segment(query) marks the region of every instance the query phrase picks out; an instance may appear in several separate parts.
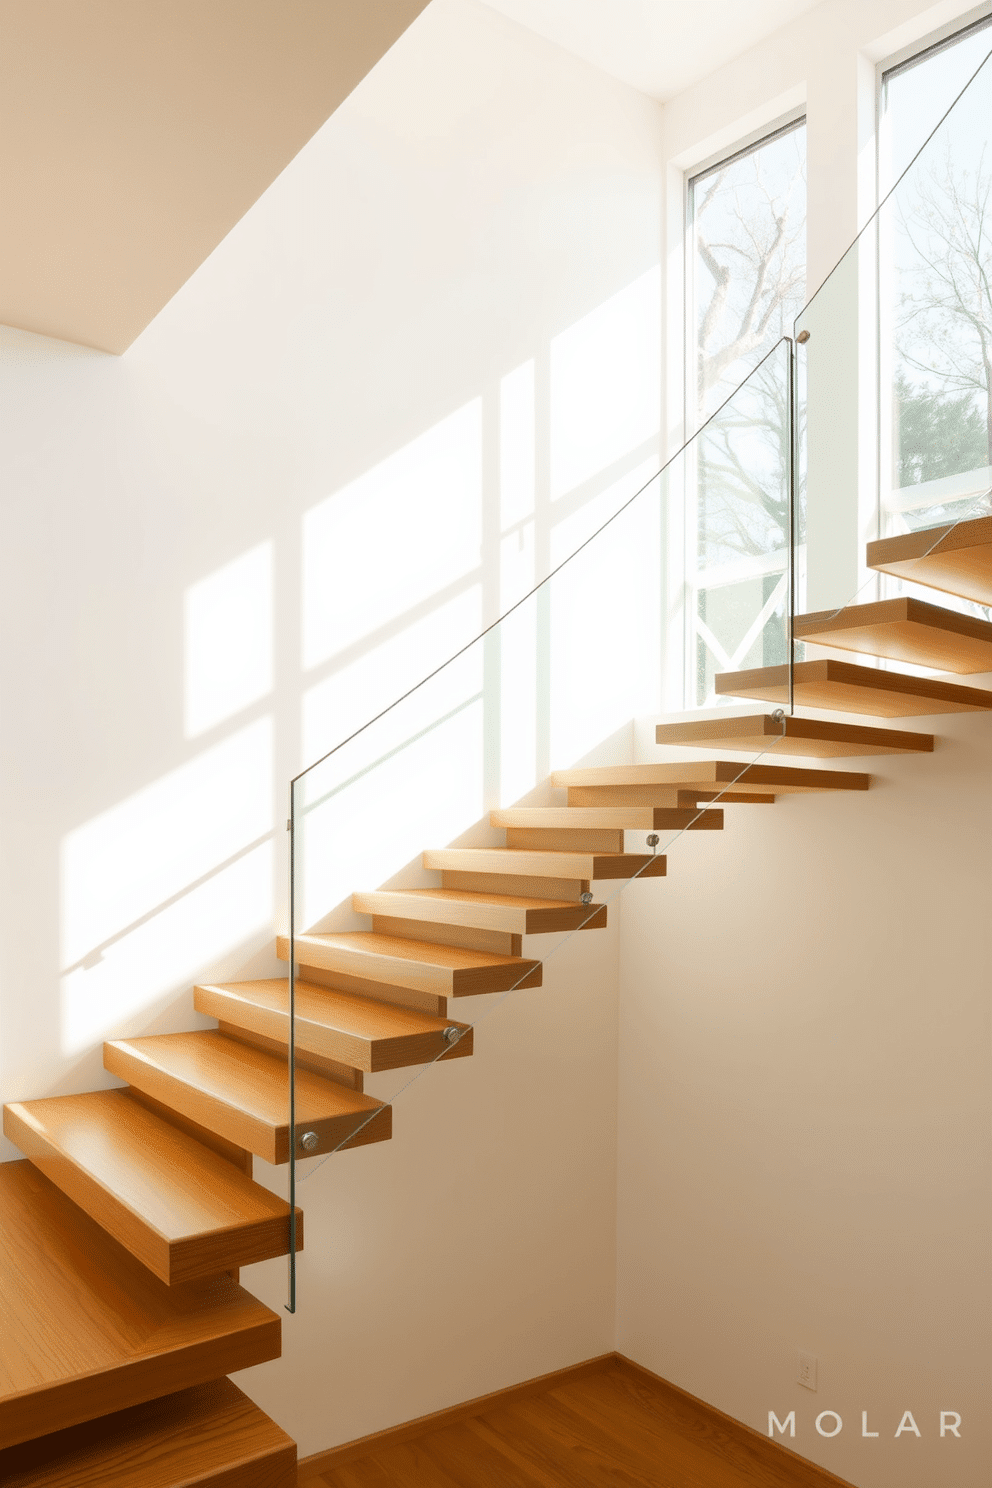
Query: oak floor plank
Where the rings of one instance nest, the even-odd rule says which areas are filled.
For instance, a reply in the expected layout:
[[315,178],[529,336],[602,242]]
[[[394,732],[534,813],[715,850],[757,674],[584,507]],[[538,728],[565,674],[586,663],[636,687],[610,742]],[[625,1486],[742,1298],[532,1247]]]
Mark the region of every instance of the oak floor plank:
[[545,1488],[556,1488],[562,1481],[560,1468],[556,1465],[550,1473],[532,1461],[521,1451],[515,1437],[511,1440],[489,1425],[483,1417],[476,1417],[465,1423],[470,1431],[490,1446],[515,1467],[523,1473],[527,1482],[537,1482]]
[[592,1369],[560,1379],[533,1393],[476,1402],[461,1418],[431,1427],[393,1447],[381,1439],[369,1442],[368,1451],[321,1475],[301,1473],[299,1488],[496,1488],[832,1488],[851,1488],[830,1474],[627,1361],[615,1357]]
[[429,1457],[450,1475],[448,1480],[462,1488],[547,1488],[546,1478],[511,1460],[503,1450],[498,1450],[471,1429],[470,1422],[453,1424],[423,1439],[423,1446]]
[[389,1488],[393,1481],[385,1470],[375,1461],[374,1457],[367,1457],[360,1462],[345,1464],[329,1471],[315,1478],[301,1478],[298,1488],[331,1488]]
[[[631,1368],[622,1368],[611,1373],[604,1383],[604,1396],[625,1401],[641,1419],[647,1418],[656,1423],[667,1451],[706,1453],[715,1474],[706,1480],[721,1488],[725,1482],[729,1488],[824,1488],[825,1481],[841,1481],[827,1477],[823,1470],[795,1454],[777,1456],[773,1461],[764,1450],[762,1438],[752,1436],[736,1423],[724,1425],[723,1420],[673,1389],[669,1389]],[[715,1475],[717,1467],[726,1475],[722,1478]]]
[[[677,1480],[661,1465],[659,1452],[654,1444],[647,1451],[639,1450],[621,1435],[604,1431],[586,1415],[569,1408],[550,1393],[544,1396],[518,1402],[483,1418],[494,1431],[507,1438],[534,1463],[552,1474],[556,1470],[579,1488],[675,1488]],[[677,1488],[696,1488],[696,1481],[684,1475]]]
[[[625,1459],[629,1452],[653,1462],[658,1477],[644,1480],[650,1484],[671,1482],[681,1488],[743,1488],[744,1484],[760,1482],[764,1488],[776,1482],[766,1472],[762,1478],[752,1479],[741,1475],[741,1466],[729,1440],[715,1435],[704,1440],[682,1432],[674,1423],[630,1400],[616,1378],[596,1380],[597,1390],[589,1392],[561,1390],[561,1396],[588,1424],[591,1429],[597,1428],[613,1441],[618,1454]],[[792,1484],[788,1478],[781,1481]]]
[[[414,1441],[390,1447],[385,1447],[375,1454],[374,1462],[383,1473],[381,1481],[384,1488],[387,1483],[393,1488],[462,1488],[459,1480],[450,1476],[432,1457],[425,1441]],[[361,1488],[368,1488],[364,1481]]]

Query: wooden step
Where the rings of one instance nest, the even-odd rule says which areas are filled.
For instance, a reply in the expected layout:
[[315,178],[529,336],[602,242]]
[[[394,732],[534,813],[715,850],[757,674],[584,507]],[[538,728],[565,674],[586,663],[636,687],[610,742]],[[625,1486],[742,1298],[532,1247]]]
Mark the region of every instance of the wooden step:
[[573,881],[665,876],[664,856],[615,853],[593,853],[498,849],[436,849],[423,852],[424,868],[487,875],[510,875],[531,878]]
[[[289,1206],[216,1153],[158,1117],[123,1090],[105,1090],[7,1105],[4,1109],[4,1133],[58,1187],[157,1276],[171,1285],[289,1253]],[[297,1249],[302,1249],[302,1218],[298,1216]]]
[[[471,1055],[473,1046],[473,1030],[463,1023],[375,1001],[297,980],[295,995],[295,1045],[299,1049],[369,1073]],[[196,986],[193,1003],[198,1011],[228,1024],[286,1044],[289,1021],[289,979]],[[460,1031],[461,1037],[450,1046],[443,1032],[452,1025]]]
[[296,1488],[296,1444],[229,1379],[217,1379],[0,1451],[0,1482],[7,1488],[234,1488]]
[[523,957],[522,935],[499,931],[485,930],[387,916],[373,915],[371,928],[374,934],[395,938],[446,945],[516,958]]
[[[352,893],[352,905],[358,910],[358,901],[368,906],[365,913],[372,915],[372,930],[377,934],[386,934],[408,940],[428,940],[435,945],[459,945],[475,951],[490,951],[497,955],[524,955],[524,930],[505,928],[525,924],[525,917],[520,908],[498,912],[497,899],[505,899],[510,906],[530,905],[540,913],[542,906],[552,906],[555,900],[516,900],[509,896],[466,894],[445,899],[445,890],[417,890],[418,895],[439,897],[440,904],[429,898],[403,900],[402,894],[379,896]],[[567,914],[560,918],[563,929],[594,929],[605,924],[605,911],[598,915],[596,910],[580,903],[574,906],[573,923],[567,923]],[[480,902],[494,923],[489,926],[474,926],[466,921],[481,917],[474,902]],[[391,913],[378,912],[381,905],[387,906]],[[442,914],[455,924],[442,920]]]
[[874,541],[867,545],[868,567],[985,605],[992,605],[992,516],[985,516],[949,525]]
[[[886,717],[935,715],[942,713],[992,710],[992,691],[851,664],[829,658],[797,663],[794,669],[794,696],[796,705]],[[716,693],[779,702],[788,702],[788,667],[786,665],[717,675],[715,681]]]
[[[104,1043],[104,1068],[153,1098],[273,1164],[287,1163],[290,1155],[288,1061],[214,1031],[202,1030]],[[391,1107],[304,1069],[296,1069],[295,1110],[298,1143],[305,1132],[317,1134],[317,1144],[305,1150],[298,1146],[297,1157],[316,1156],[345,1146],[356,1147],[391,1137]]]
[[[366,932],[352,932],[336,934],[307,934],[296,937],[296,956],[300,967],[315,967],[354,979],[403,988],[442,998],[541,986],[542,969],[539,961],[490,954],[461,948],[382,936]],[[288,937],[278,937],[277,953],[282,960],[290,958]]]
[[613,829],[584,829],[573,827],[559,829],[535,828],[507,829],[505,835],[506,849],[557,853],[606,854],[623,854],[625,846],[625,831]]
[[606,927],[607,918],[606,906],[560,901],[556,899],[440,889],[388,890],[356,893],[352,896],[353,909],[362,914],[403,917],[424,922],[465,926],[517,935],[558,932]]
[[678,791],[679,809],[687,809],[698,810],[700,806],[717,801],[721,809],[725,806],[733,804],[774,804],[776,796],[764,791],[755,791],[748,793],[739,793],[733,790],[724,789],[720,791]]
[[631,831],[695,830],[722,830],[724,823],[723,813],[720,809],[706,810],[659,807],[565,807],[514,808],[491,811],[490,818],[492,826],[510,829],[575,829]]
[[279,1357],[281,1319],[225,1274],[168,1288],[27,1161],[0,1163],[0,1449]]
[[532,877],[520,874],[451,870],[442,870],[441,875],[441,890],[487,896],[504,896],[531,899],[545,898],[571,904],[590,892],[591,884],[589,880],[562,879],[546,877]]
[[796,617],[794,633],[797,640],[809,641],[946,672],[965,674],[992,671],[992,623],[907,596],[888,600],[847,607],[840,612],[826,611]]
[[567,787],[569,806],[632,805],[651,805],[656,797],[677,788],[690,789],[698,797],[708,794],[722,805],[727,797],[720,793],[722,789],[745,801],[752,794],[760,796],[839,790],[867,790],[871,781],[870,775],[846,771],[800,768],[775,764],[718,760],[577,769],[555,772],[551,778],[553,785]]
[[767,751],[768,755],[797,755],[826,758],[848,756],[854,757],[933,751],[934,735],[792,716],[777,719],[770,714],[740,714],[733,717],[657,725],[656,741],[659,745],[728,748],[754,754]]

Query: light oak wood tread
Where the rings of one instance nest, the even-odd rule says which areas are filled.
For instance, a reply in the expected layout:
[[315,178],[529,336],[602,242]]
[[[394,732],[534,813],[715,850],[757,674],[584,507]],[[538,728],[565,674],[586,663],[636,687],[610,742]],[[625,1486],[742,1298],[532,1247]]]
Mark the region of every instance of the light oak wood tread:
[[[151,1112],[125,1090],[104,1090],[6,1105],[4,1109],[4,1133],[48,1178],[161,1280],[175,1284],[289,1253],[289,1205],[216,1153]],[[297,1249],[302,1249],[302,1218],[297,1225]]]
[[[472,1054],[473,1030],[463,1023],[297,980],[295,992],[295,1048],[370,1073]],[[289,987],[288,978],[195,987],[194,1004],[197,1010],[226,1023],[286,1044],[289,1030]],[[445,1029],[454,1026],[462,1035],[453,1046],[444,1038]]]
[[933,752],[934,735],[825,720],[788,716],[778,720],[771,714],[740,714],[728,718],[702,719],[683,723],[661,724],[656,727],[656,742],[660,745],[674,745],[684,747],[722,747],[755,754],[766,750],[769,756],[794,755],[825,758],[850,756],[855,757],[889,754]]
[[[453,997],[542,985],[540,961],[499,955],[452,946],[413,941],[364,932],[351,932],[336,934],[307,934],[296,937],[296,955],[299,966],[314,968],[441,997]],[[276,949],[280,959],[289,960],[289,938],[279,936]]]
[[723,811],[719,809],[701,810],[689,808],[655,807],[568,807],[537,807],[494,810],[490,814],[491,825],[508,829],[539,829],[564,831],[577,829],[622,831],[701,830],[722,830],[724,825]]
[[883,601],[849,606],[839,612],[827,611],[795,617],[794,632],[796,639],[953,673],[964,674],[992,671],[992,623],[907,596]]
[[[992,692],[932,678],[914,676],[828,659],[800,662],[794,667],[794,698],[797,705],[885,717],[937,715],[943,713],[992,710]],[[775,702],[788,702],[789,683],[788,666],[781,666],[716,675],[714,688],[718,694],[755,698]]]
[[[288,1162],[290,1154],[288,1061],[210,1029],[104,1043],[104,1068],[176,1111],[274,1165]],[[296,1069],[295,1110],[298,1144],[304,1134],[317,1136],[317,1143],[305,1149],[298,1146],[297,1157],[316,1156],[344,1146],[352,1147],[389,1139],[391,1135],[391,1107],[304,1069]]]
[[411,889],[354,893],[352,897],[353,908],[359,913],[467,927],[516,935],[547,933],[606,927],[607,906],[495,893],[477,893],[447,889]]
[[591,853],[535,850],[451,848],[427,850],[423,855],[423,864],[426,869],[488,875],[507,875],[535,880],[543,878],[576,881],[665,876],[665,857],[615,852]]
[[987,605],[992,604],[992,517],[986,516],[955,524],[874,541],[867,546],[868,567]]
[[0,1451],[0,1482],[7,1488],[234,1488],[296,1488],[296,1444],[229,1379],[218,1379]]
[[281,1319],[225,1274],[167,1287],[26,1160],[0,1164],[0,1373],[0,1449],[280,1357]]
[[660,763],[558,771],[552,777],[552,784],[567,787],[569,805],[607,805],[622,793],[622,804],[631,804],[640,800],[649,805],[653,796],[674,789],[690,790],[696,798],[719,799],[721,805],[732,795],[742,800],[749,797],[837,790],[867,790],[871,782],[871,775],[842,770],[831,770],[727,760],[710,760],[679,763]]

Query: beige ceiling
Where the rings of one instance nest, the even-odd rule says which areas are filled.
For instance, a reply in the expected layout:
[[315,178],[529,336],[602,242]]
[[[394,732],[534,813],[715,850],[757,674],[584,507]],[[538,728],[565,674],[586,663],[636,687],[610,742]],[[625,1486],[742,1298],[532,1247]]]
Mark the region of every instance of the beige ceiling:
[[670,99],[800,15],[814,8],[822,0],[485,0],[493,8],[621,80],[662,101]]
[[119,353],[131,343],[419,13],[429,0],[0,0],[0,323]]

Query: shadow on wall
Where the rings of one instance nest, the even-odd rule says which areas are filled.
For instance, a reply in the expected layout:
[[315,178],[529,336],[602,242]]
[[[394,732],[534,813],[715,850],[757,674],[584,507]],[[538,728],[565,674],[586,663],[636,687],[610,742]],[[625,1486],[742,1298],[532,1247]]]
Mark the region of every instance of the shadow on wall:
[[[108,1081],[99,1066],[101,1040],[205,1023],[190,1007],[191,979],[278,974],[271,937],[285,918],[287,776],[352,734],[519,600],[623,503],[658,468],[659,271],[653,268],[556,336],[529,359],[358,478],[192,583],[168,604],[168,624],[182,635],[181,717],[171,729],[182,763],[62,835],[60,846],[60,1014],[50,1050],[33,1043],[33,1080],[20,1077],[10,1094],[25,1098],[51,1091],[51,1066],[62,1066],[64,1087]],[[582,756],[638,712],[657,707],[661,531],[657,491],[651,488],[634,511],[489,635],[315,771],[307,785],[304,920],[312,924],[358,888],[378,886],[428,845],[449,842],[494,807],[530,794],[552,768]],[[295,658],[276,639],[279,625],[295,635]],[[281,594],[278,575],[298,576]]]

